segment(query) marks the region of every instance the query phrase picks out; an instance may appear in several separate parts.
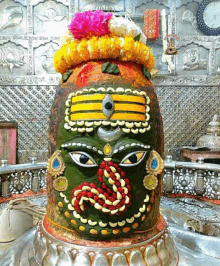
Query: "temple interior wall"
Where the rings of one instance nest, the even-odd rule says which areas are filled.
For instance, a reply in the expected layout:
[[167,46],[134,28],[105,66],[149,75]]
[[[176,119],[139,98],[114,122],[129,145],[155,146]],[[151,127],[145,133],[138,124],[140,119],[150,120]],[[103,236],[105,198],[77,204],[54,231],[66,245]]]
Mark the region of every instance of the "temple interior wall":
[[[73,16],[74,12],[100,5],[105,6],[106,10],[115,10],[118,15],[128,16],[143,28],[144,16],[144,10],[151,8],[160,9],[160,35],[157,40],[148,42],[156,58],[157,77],[153,79],[159,99],[163,118],[165,139],[165,151],[178,157],[180,147],[184,145],[195,145],[198,138],[204,134],[207,126],[215,114],[220,115],[219,105],[220,101],[220,36],[207,36],[199,30],[196,21],[196,14],[201,0],[167,0],[163,1],[137,0],[102,1],[82,0],[69,1],[69,0],[50,1],[38,0],[1,0],[0,5],[0,121],[16,121],[18,126],[18,163],[28,162],[30,157],[36,156],[38,161],[46,161],[48,156],[48,121],[52,102],[59,79],[53,68],[53,54],[59,46],[59,37],[64,34],[64,30]],[[170,57],[170,64],[163,63],[164,43],[164,33],[177,35],[180,39],[175,43],[178,54]],[[167,11],[165,16],[167,27],[163,33],[161,10]]]

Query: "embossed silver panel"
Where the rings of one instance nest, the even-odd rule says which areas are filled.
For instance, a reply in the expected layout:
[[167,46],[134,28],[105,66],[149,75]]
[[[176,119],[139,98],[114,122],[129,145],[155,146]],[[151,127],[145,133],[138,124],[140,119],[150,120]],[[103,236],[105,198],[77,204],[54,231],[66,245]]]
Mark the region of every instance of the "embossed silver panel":
[[0,8],[1,12],[0,21],[0,34],[3,35],[11,35],[12,33],[16,35],[26,34],[27,32],[27,1],[16,1],[7,0],[0,2]]
[[34,29],[34,34],[39,35],[44,35],[57,36],[64,34],[64,29],[67,29],[67,26],[69,18],[68,11],[68,7],[62,4],[63,3],[58,3],[55,1],[44,1],[43,3],[41,2],[37,5],[33,7],[33,11],[34,23],[33,21]]

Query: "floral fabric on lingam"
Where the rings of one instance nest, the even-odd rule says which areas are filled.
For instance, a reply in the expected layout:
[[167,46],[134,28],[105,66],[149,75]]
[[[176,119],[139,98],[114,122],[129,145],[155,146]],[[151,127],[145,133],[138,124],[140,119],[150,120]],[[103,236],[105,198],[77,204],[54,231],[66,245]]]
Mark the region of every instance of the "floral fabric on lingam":
[[154,59],[149,47],[145,45],[146,40],[142,32],[134,23],[123,18],[117,18],[110,13],[88,11],[83,13],[77,13],[69,26],[69,31],[63,39],[63,45],[56,53],[54,59],[55,69],[63,75],[52,108],[50,120],[50,152],[51,156],[48,162],[48,173],[47,180],[48,200],[46,222],[51,227],[58,232],[64,230],[77,238],[102,239],[129,235],[138,232],[145,232],[152,229],[158,223],[160,195],[162,187],[163,156],[163,143],[162,122],[157,99],[153,86],[150,80],[150,72],[154,65]]

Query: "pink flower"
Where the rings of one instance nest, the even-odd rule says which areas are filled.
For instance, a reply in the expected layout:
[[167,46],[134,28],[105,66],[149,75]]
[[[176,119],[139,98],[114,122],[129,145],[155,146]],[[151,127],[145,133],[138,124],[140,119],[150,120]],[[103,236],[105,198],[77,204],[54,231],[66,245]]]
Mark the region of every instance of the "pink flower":
[[108,21],[112,18],[113,14],[111,13],[104,13],[103,11],[97,10],[95,12],[91,11],[87,11],[82,13],[77,12],[68,27],[69,31],[73,34],[74,38],[79,39],[85,38],[89,38],[93,36],[97,36],[106,35],[111,33],[108,26]]

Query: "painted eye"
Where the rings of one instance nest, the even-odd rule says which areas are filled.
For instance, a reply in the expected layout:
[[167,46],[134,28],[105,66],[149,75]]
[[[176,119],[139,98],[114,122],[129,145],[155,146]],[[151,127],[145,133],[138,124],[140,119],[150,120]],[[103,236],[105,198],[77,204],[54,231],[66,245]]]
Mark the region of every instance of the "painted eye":
[[75,152],[70,152],[69,154],[74,162],[79,165],[85,167],[93,167],[97,166],[97,165],[94,159],[88,154],[84,152],[78,151],[73,151]]
[[145,151],[138,151],[130,153],[121,161],[120,166],[133,166],[139,164],[143,159],[146,153]]

